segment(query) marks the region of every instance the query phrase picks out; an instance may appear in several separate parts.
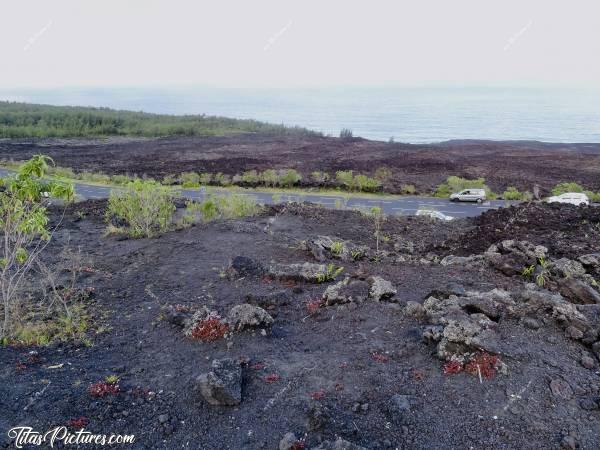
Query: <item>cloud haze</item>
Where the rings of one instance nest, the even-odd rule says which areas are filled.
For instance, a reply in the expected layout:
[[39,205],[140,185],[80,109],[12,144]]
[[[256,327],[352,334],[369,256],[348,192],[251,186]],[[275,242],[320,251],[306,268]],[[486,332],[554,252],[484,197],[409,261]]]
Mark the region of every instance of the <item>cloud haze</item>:
[[600,4],[597,0],[541,1],[508,0],[498,1],[466,0],[372,1],[330,0],[326,1],[242,0],[198,1],[120,0],[54,1],[4,0],[0,20],[0,52],[3,61],[0,73],[0,88],[50,86],[209,84],[230,86],[371,85],[384,83],[405,85],[445,83],[458,84],[560,84],[595,85],[600,79]]

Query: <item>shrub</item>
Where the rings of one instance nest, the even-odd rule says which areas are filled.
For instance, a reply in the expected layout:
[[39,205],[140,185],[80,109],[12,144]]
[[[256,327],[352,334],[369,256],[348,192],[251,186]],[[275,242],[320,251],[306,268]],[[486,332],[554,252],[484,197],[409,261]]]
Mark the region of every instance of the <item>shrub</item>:
[[208,318],[197,323],[191,331],[191,336],[204,342],[213,342],[222,338],[223,338],[229,329],[228,324],[221,321],[219,316],[209,316]]
[[210,197],[201,202],[190,201],[186,201],[186,207],[183,218],[184,224],[190,224],[200,222],[208,222],[213,220],[218,214],[216,202]]
[[401,193],[409,195],[414,195],[416,192],[416,188],[414,185],[408,184],[402,184],[400,188]]
[[524,193],[521,192],[517,190],[518,189],[512,186],[509,186],[504,192],[501,197],[505,200],[521,200],[523,199]]
[[251,185],[255,185],[259,183],[260,179],[258,174],[256,170],[251,170],[243,173],[242,176],[241,181],[244,183]]
[[600,192],[586,191],[585,192],[585,193],[589,198],[591,202],[600,202]]
[[179,180],[183,188],[196,188],[200,186],[200,177],[198,173],[192,172],[185,172],[180,175]]
[[215,184],[222,186],[230,186],[231,184],[231,177],[228,175],[220,172],[215,175],[214,180]]
[[289,188],[301,181],[302,177],[299,172],[294,169],[286,169],[280,176],[279,182],[282,187],[287,187]]
[[255,215],[259,209],[257,204],[256,197],[238,194],[230,194],[216,198],[218,214],[223,218],[237,218]]
[[359,190],[365,192],[374,192],[378,191],[381,187],[381,183],[377,180],[373,178],[370,178],[364,175],[360,174],[355,176],[353,180],[353,185]]
[[[111,181],[113,184],[120,185],[125,185],[131,181],[133,181],[134,180],[130,177],[126,175],[114,175],[111,177]],[[172,184],[176,183],[174,179]]]
[[175,210],[171,191],[157,182],[151,181],[136,180],[127,184],[125,190],[113,190],[110,195],[108,205],[107,216],[108,220],[115,219],[125,222],[128,226],[127,233],[133,237],[150,237],[168,230]]
[[278,175],[275,170],[271,169],[267,169],[260,174],[260,179],[265,186],[270,187],[274,187],[278,184],[279,179]]
[[212,173],[201,173],[199,176],[199,181],[201,185],[210,185],[213,179],[213,177]]
[[171,186],[177,184],[177,178],[173,175],[168,175],[163,178],[162,184]]
[[552,190],[552,195],[560,195],[564,193],[571,192],[576,192],[580,193],[584,192],[584,188],[578,184],[573,182],[562,182],[555,186]]
[[353,133],[351,129],[343,128],[342,128],[340,132],[339,137],[343,139],[348,139],[353,138]]
[[36,262],[40,253],[44,250],[52,236],[47,227],[48,220],[42,192],[49,192],[51,196],[70,201],[74,195],[73,185],[59,182],[47,182],[43,180],[48,168],[48,162],[52,162],[51,158],[41,155],[36,155],[19,167],[17,174],[5,179],[5,190],[0,192],[0,228],[2,245],[0,263],[0,287],[4,316],[0,331],[0,341],[6,341],[11,331],[13,310],[19,306],[19,289],[24,277]]
[[348,190],[352,190],[354,187],[354,177],[352,169],[347,171],[337,171],[336,174],[336,181],[343,186]]
[[392,177],[392,172],[389,168],[385,167],[379,167],[375,172],[374,178],[378,180],[383,183],[383,182]]
[[328,173],[326,172],[316,171],[311,172],[311,177],[313,181],[319,184],[323,184],[329,181],[330,177]]

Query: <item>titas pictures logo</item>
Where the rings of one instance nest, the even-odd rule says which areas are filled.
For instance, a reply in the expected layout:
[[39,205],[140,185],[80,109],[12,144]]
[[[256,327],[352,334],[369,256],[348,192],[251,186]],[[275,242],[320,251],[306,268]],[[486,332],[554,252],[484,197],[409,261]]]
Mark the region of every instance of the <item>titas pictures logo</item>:
[[47,446],[54,449],[59,444],[66,446],[74,446],[90,444],[90,445],[111,446],[122,444],[127,445],[135,443],[135,435],[106,434],[94,434],[84,429],[74,432],[70,432],[66,426],[59,426],[44,432],[36,431],[31,427],[21,426],[12,428],[8,432],[8,437],[12,440],[15,447],[20,449],[26,446]]

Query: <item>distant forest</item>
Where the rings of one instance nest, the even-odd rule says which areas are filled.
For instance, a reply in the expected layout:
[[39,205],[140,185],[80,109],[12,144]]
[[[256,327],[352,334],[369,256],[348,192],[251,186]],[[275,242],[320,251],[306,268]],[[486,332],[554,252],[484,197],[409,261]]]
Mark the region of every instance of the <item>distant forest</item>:
[[202,115],[186,115],[180,116],[116,110],[100,108],[41,105],[0,101],[0,138],[90,137],[99,136],[142,136],[147,137],[170,136],[220,136],[238,133],[301,134],[319,134],[300,127],[291,127],[271,124],[253,120],[244,120]]

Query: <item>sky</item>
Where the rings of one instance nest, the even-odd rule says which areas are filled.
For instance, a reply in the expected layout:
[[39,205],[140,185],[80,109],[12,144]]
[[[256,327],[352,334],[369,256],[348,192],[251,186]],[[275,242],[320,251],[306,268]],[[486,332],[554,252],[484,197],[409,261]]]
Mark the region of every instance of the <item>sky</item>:
[[363,1],[343,0],[215,0],[211,1],[159,0],[2,0],[0,14],[0,88],[92,86],[154,86],[201,85],[239,87],[261,87],[375,85],[555,85],[598,86],[600,82],[600,4],[597,0],[367,0]]

